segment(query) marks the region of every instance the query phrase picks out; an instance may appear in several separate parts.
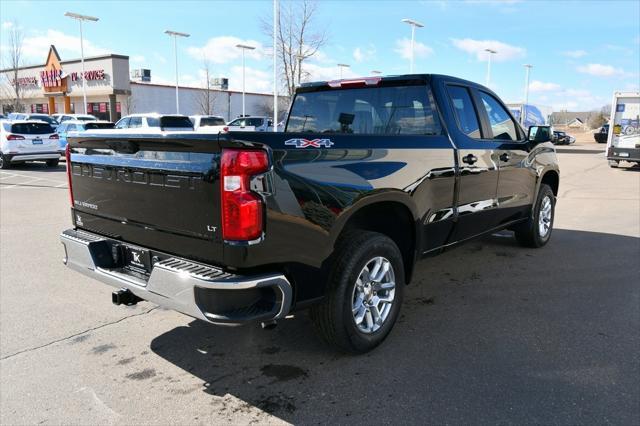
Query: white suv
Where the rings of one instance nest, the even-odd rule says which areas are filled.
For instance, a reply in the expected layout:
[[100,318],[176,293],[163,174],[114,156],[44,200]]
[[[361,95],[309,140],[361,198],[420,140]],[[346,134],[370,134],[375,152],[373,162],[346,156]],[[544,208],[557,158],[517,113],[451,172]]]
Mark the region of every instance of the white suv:
[[115,124],[115,130],[124,130],[138,132],[176,131],[193,131],[193,124],[187,116],[181,115],[166,115],[151,113],[149,114],[134,114],[123,117]]
[[223,132],[226,125],[224,118],[218,116],[206,115],[193,115],[189,117],[194,127],[195,131],[210,133],[218,133]]
[[9,168],[14,164],[18,164],[27,161],[46,161],[47,166],[54,167],[58,165],[60,158],[64,153],[61,149],[59,143],[59,137],[50,124],[42,121],[28,120],[18,120],[14,121],[2,120],[0,123],[0,168],[5,169]]

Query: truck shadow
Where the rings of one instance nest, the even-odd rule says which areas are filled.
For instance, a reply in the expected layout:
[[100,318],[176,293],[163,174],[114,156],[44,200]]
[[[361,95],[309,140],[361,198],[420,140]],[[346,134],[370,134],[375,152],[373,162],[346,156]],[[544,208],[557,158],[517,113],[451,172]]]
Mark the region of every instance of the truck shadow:
[[606,419],[615,423],[632,423],[640,417],[638,373],[639,269],[640,239],[626,236],[556,229],[548,246],[540,250],[520,248],[507,231],[476,241],[421,262],[405,296],[401,317],[386,342],[370,354],[349,357],[332,351],[315,337],[306,313],[281,323],[275,330],[265,331],[254,325],[235,328],[214,327],[197,320],[167,332],[151,341],[151,351],[203,381],[203,391],[216,396],[231,395],[247,403],[240,410],[256,407],[291,423],[356,423],[427,422],[463,424],[494,423],[518,423],[526,419],[535,423],[601,423]]

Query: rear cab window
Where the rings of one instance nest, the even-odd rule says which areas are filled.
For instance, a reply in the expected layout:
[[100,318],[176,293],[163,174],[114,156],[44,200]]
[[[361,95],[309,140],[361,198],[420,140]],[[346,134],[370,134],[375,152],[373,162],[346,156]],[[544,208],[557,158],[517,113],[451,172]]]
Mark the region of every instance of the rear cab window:
[[417,85],[409,85],[405,83],[396,85],[392,84],[380,86],[343,89],[329,89],[298,93],[295,97],[285,132],[304,132],[350,134],[394,134],[417,135],[440,135],[442,131],[429,86],[423,82]]
[[223,126],[225,125],[225,121],[221,118],[211,117],[207,117],[205,118],[201,118],[199,127],[216,126]]
[[[165,128],[182,128],[193,129],[193,125],[189,117],[183,116],[185,117],[177,116],[164,116],[159,118],[160,127]],[[150,122],[148,126],[151,126]]]

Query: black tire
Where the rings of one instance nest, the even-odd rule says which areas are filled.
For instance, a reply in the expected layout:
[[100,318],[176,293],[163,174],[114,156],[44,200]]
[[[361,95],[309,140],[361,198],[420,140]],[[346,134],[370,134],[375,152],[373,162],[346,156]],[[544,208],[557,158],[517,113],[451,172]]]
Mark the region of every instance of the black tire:
[[0,153],[0,169],[9,169],[11,166],[11,164],[8,158],[4,155]]
[[58,167],[60,160],[58,159],[49,159],[51,160],[46,160],[46,163],[47,167]]
[[[310,312],[314,327],[321,338],[334,348],[349,353],[364,353],[371,350],[383,342],[391,330],[398,316],[402,302],[405,284],[404,266],[401,253],[396,244],[386,236],[375,232],[365,231],[349,231],[341,240],[335,254],[335,261],[327,286],[327,294],[322,303],[313,307]],[[376,331],[375,327],[369,332],[363,331],[358,327],[366,327],[366,323],[374,318],[371,314],[363,315],[361,326],[356,324],[354,303],[358,296],[356,284],[364,269],[378,258],[382,258],[388,261],[395,285],[393,299],[385,317]],[[385,294],[388,298],[390,293],[381,290],[378,294]],[[361,309],[369,311],[361,300]],[[368,296],[377,297],[375,291]],[[363,289],[364,285],[357,288]]]
[[[551,188],[545,184],[541,184],[539,191],[533,210],[533,214],[527,222],[518,226],[515,230],[515,237],[519,244],[525,247],[536,248],[544,246],[550,239],[553,228],[553,224],[555,216],[555,209],[556,199]],[[550,203],[549,208],[550,217],[546,220],[542,220],[548,225],[547,233],[543,233],[541,222],[541,215],[546,216],[542,210],[547,211],[546,205],[547,201]]]
[[611,168],[618,168],[619,166],[619,161],[615,160],[610,160],[609,159],[608,164]]

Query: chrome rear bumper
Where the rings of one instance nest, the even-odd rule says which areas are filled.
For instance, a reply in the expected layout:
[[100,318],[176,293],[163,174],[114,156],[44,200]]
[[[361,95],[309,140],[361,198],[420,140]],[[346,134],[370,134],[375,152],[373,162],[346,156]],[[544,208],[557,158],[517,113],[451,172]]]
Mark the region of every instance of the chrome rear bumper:
[[283,318],[288,314],[292,303],[292,286],[283,274],[271,274],[255,276],[243,276],[228,273],[215,267],[167,255],[153,264],[151,272],[147,279],[128,273],[125,268],[115,266],[113,256],[113,246],[122,245],[122,242],[84,231],[70,229],[63,232],[60,238],[65,250],[64,263],[70,268],[97,280],[117,288],[126,288],[140,298],[208,322],[223,324],[236,324],[255,320],[264,321]]

